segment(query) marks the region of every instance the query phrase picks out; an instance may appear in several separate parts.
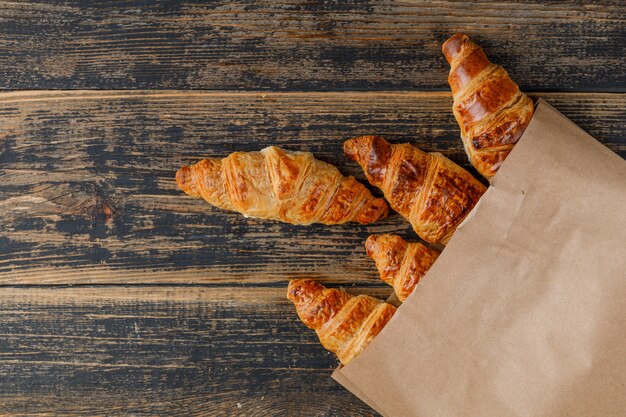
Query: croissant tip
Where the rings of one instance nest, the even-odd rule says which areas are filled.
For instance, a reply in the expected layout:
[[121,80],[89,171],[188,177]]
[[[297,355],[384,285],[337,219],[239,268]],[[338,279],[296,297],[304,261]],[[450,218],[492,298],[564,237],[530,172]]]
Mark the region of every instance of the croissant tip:
[[448,39],[444,44],[457,39],[462,40],[469,39],[467,35],[463,33],[459,32],[458,32],[456,33],[455,33],[451,36]]
[[299,283],[303,281],[303,279],[293,279],[289,281],[288,287],[288,291],[290,294],[292,290],[299,285]]
[[366,244],[373,245],[379,243],[383,240],[388,239],[395,235],[387,234],[371,234],[366,241]]
[[352,160],[355,160],[356,156],[356,146],[357,138],[353,138],[345,141],[343,145],[344,153],[346,156]]
[[453,35],[442,44],[442,51],[448,62],[451,63],[460,53],[464,45],[470,41],[468,36],[462,33],[457,33]]
[[360,136],[349,139],[344,142],[344,154],[349,158],[354,161],[358,162],[360,158],[360,154],[362,151],[363,143],[368,136]]
[[290,289],[298,285],[299,282],[303,281],[303,279],[293,279],[291,280],[290,280],[288,285],[288,289]]
[[193,177],[192,172],[190,166],[183,166],[177,171],[175,176],[178,187],[183,191],[188,194],[193,194]]
[[397,246],[402,244],[404,240],[400,236],[392,234],[378,234],[376,235],[370,235],[366,242],[366,251],[368,255],[372,258],[377,254],[381,247],[381,245],[386,245]]
[[378,215],[376,219],[377,220],[383,219],[389,215],[389,206],[386,201],[382,198],[378,198],[377,200],[376,198],[378,209]]
[[287,290],[287,297],[290,301],[295,302],[296,295],[296,291],[300,280],[294,279],[296,280],[290,280]]
[[375,251],[381,235],[370,235],[367,239],[365,243],[365,247],[367,255],[372,258],[372,255]]
[[304,279],[294,279],[289,282],[287,292],[287,298],[296,304],[306,297],[306,295],[322,287],[317,281],[310,279]]
[[358,160],[361,155],[369,154],[369,150],[376,145],[381,142],[387,142],[383,137],[374,135],[364,135],[349,139],[344,142],[344,154],[353,160]]

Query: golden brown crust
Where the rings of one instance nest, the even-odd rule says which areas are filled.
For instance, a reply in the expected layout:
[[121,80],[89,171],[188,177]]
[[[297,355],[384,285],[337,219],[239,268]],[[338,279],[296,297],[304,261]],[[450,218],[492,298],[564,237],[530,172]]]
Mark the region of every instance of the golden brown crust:
[[353,221],[365,224],[373,222],[388,215],[388,207],[383,199],[373,197],[367,188],[352,177],[344,177],[334,166],[315,159],[310,152],[291,152],[275,147],[269,147],[257,152],[236,152],[223,159],[205,159],[190,167],[184,166],[176,174],[177,183],[184,192],[192,196],[201,197],[211,204],[223,209],[241,212],[244,216],[285,221],[294,224],[310,224],[316,222],[327,224],[337,224]]
[[342,364],[346,364],[355,357],[361,354],[364,350],[386,325],[396,311],[395,307],[387,303],[380,302],[367,319],[351,342],[343,349],[337,353],[338,357]]
[[393,287],[399,300],[404,301],[413,291],[416,285],[430,268],[439,255],[439,252],[420,243],[408,243],[399,236],[390,234],[370,235],[366,242],[366,252],[375,262],[380,275],[381,279]]
[[344,143],[344,151],[347,156],[360,164],[364,171],[369,182],[382,190],[391,207],[408,220],[421,238],[430,243],[447,243],[456,228],[475,205],[487,188],[468,172],[439,153],[426,153],[408,144],[392,145],[382,138],[375,136],[363,136],[349,140]]
[[484,176],[489,179],[494,176],[503,161],[521,136],[531,119],[534,111],[532,100],[520,91],[517,85],[503,68],[490,62],[482,49],[463,34],[455,34],[443,44],[442,50],[451,67],[448,80],[454,96],[453,112],[461,130],[461,135],[471,163]]
[[294,303],[298,316],[304,324],[316,331],[322,345],[331,352],[335,353],[344,365],[360,354],[386,324],[392,316],[396,309],[391,305],[365,295],[353,296],[342,290],[336,289],[329,289],[315,281],[307,279],[291,280],[288,289],[288,299]]

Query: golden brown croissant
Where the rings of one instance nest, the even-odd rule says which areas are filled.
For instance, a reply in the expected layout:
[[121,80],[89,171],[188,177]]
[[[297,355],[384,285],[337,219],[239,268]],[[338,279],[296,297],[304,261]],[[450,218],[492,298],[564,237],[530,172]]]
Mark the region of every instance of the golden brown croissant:
[[382,280],[393,287],[399,300],[404,301],[413,291],[419,281],[439,256],[439,252],[420,243],[408,243],[399,236],[390,234],[370,235],[366,242],[366,251],[369,257],[374,260]]
[[383,199],[373,197],[367,188],[352,177],[344,177],[334,166],[316,159],[309,152],[292,152],[271,146],[257,152],[235,152],[222,159],[205,159],[189,167],[185,165],[177,171],[176,178],[179,187],[187,194],[205,199],[209,203],[222,209],[240,212],[248,217],[278,220],[294,224],[309,224],[317,222],[330,225],[354,221],[365,224],[374,222],[388,214],[388,207]]
[[396,311],[395,307],[369,296],[363,295],[353,296],[340,289],[328,289],[314,280],[300,279],[290,281],[288,288],[288,299],[294,303],[299,317],[306,326],[315,330],[322,345],[328,350],[336,354],[341,362],[345,365],[362,352],[365,348],[379,333]]
[[468,172],[439,153],[426,153],[408,144],[391,144],[382,138],[375,136],[363,136],[349,140],[344,143],[344,151],[347,156],[360,164],[369,182],[382,190],[391,207],[409,221],[418,235],[429,243],[447,243],[456,228],[475,205],[487,188]]
[[531,119],[534,111],[532,100],[520,91],[516,83],[512,81],[508,74],[501,66],[491,63],[482,49],[463,34],[455,34],[443,44],[442,50],[451,68],[448,80],[454,96],[453,112],[460,127],[465,149],[473,166],[485,177],[489,179],[493,177],[524,131]]

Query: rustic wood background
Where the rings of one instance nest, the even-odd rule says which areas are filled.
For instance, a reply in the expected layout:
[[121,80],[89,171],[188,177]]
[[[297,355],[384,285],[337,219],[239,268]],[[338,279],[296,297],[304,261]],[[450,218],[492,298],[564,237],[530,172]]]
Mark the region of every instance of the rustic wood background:
[[371,232],[394,232],[416,240],[408,224],[396,215],[370,226],[300,227],[251,219],[214,209],[177,191],[173,174],[181,164],[212,156],[278,144],[290,149],[313,151],[318,157],[363,180],[360,169],[341,155],[342,140],[358,134],[379,133],[396,142],[409,141],[428,151],[440,151],[468,168],[454,119],[447,84],[447,65],[440,52],[440,43],[457,30],[471,35],[533,97],[542,97],[621,156],[626,158],[626,2],[605,0],[587,4],[575,1],[508,1],[481,3],[442,1],[353,1],[231,2],[126,0],[120,1],[48,1],[0,2],[0,196],[0,415],[366,416],[376,414],[329,378],[337,361],[298,320],[284,293],[288,279],[307,275],[354,292],[386,297],[391,291],[378,280],[373,263],[364,255],[363,242]]

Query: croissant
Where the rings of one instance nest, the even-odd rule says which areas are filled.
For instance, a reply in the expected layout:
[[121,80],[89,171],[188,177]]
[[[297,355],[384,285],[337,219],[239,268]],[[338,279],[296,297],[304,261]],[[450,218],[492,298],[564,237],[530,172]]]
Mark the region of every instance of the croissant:
[[463,34],[455,34],[443,44],[442,50],[451,68],[448,80],[454,97],[453,112],[461,130],[461,136],[470,161],[480,174],[489,180],[493,177],[524,131],[532,118],[534,109],[532,100],[520,91],[517,84],[511,80],[508,74],[501,66],[491,63],[482,49]]
[[315,330],[322,345],[328,350],[336,354],[342,364],[346,365],[354,358],[360,354],[365,348],[379,333],[396,311],[395,306],[365,295],[353,296],[340,289],[329,289],[314,280],[304,279],[290,281],[288,288],[288,299],[294,303],[300,320],[307,326]]
[[387,234],[369,236],[366,242],[366,251],[369,257],[374,260],[382,280],[393,287],[397,296],[400,301],[405,301],[420,280],[439,256],[439,252],[420,243],[408,243],[399,236]]
[[409,221],[417,234],[426,242],[447,244],[456,228],[471,210],[485,191],[486,187],[465,170],[439,153],[426,153],[408,144],[391,144],[381,137],[375,136],[364,136],[348,140],[344,144],[344,154],[361,165],[369,182],[382,190],[391,207]]
[[204,159],[193,165],[181,167],[176,174],[177,185],[188,195],[202,198],[212,205],[227,210],[241,212],[244,216],[284,221],[288,223],[305,225],[317,222],[329,225],[354,221],[364,224],[371,223],[388,215],[388,207],[383,199],[373,197],[367,188],[352,177],[344,177],[336,167],[316,159],[309,152],[292,152],[271,146],[257,152],[235,152],[222,159]]

